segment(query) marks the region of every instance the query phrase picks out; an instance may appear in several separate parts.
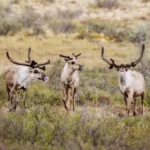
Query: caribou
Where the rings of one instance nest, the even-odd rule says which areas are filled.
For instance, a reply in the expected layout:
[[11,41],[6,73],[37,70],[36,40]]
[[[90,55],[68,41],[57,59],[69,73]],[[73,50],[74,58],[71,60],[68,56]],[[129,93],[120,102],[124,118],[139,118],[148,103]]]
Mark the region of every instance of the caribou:
[[80,65],[78,59],[77,59],[81,54],[81,53],[77,55],[74,53],[72,53],[72,56],[74,57],[67,56],[60,54],[60,57],[63,57],[66,62],[66,63],[62,71],[61,75],[62,91],[63,100],[64,106],[67,111],[71,110],[71,104],[74,112],[75,109],[75,102],[74,98],[77,88],[79,85],[79,72],[77,71],[81,71],[85,69],[84,68],[81,64]]
[[[30,54],[31,52],[31,48],[29,48],[28,51],[28,60],[24,62],[27,62],[25,63],[21,63],[16,61],[11,58],[8,51],[7,50],[6,55],[9,61],[13,63],[14,64],[19,65],[21,66],[16,66],[8,68],[4,74],[4,79],[6,83],[6,87],[8,95],[8,101],[10,101],[10,106],[11,106],[10,110],[16,109],[19,102],[17,95],[19,90],[23,90],[23,100],[24,108],[27,108],[26,101],[26,97],[27,89],[31,83],[35,82],[37,80],[41,80],[44,82],[48,81],[49,78],[48,77],[43,71],[47,70],[46,69],[45,65],[46,65],[50,64],[50,60],[46,61],[48,62],[38,64],[35,60],[31,60]],[[13,101],[15,101],[14,107],[13,105]]]
[[136,71],[134,71],[130,70],[130,67],[134,67],[142,60],[145,48],[145,44],[143,42],[141,45],[141,54],[139,58],[135,61],[128,64],[123,64],[117,65],[113,59],[111,57],[110,60],[104,57],[104,47],[102,47],[101,54],[102,59],[107,63],[110,65],[109,69],[115,68],[118,72],[119,80],[119,88],[121,93],[123,94],[125,103],[126,105],[126,113],[128,117],[130,112],[130,107],[132,100],[133,99],[134,99],[133,104],[133,116],[136,116],[136,98],[139,96],[141,96],[142,110],[142,114],[144,114],[144,101],[145,83],[144,78],[142,74]]

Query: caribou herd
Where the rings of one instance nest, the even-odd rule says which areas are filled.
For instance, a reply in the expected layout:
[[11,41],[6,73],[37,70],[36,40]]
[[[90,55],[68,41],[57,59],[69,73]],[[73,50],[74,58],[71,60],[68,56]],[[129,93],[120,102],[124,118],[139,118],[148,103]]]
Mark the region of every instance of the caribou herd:
[[[11,58],[9,53],[7,50],[6,55],[8,59],[8,60],[14,64],[18,65],[20,66],[11,67],[6,70],[4,74],[4,78],[8,95],[8,100],[10,103],[10,110],[16,110],[17,107],[19,103],[19,98],[18,100],[17,94],[19,90],[23,90],[23,100],[24,108],[27,108],[26,101],[26,94],[27,90],[31,83],[32,83],[38,80],[45,82],[49,80],[48,76],[43,72],[46,70],[46,65],[50,64],[50,60],[47,61],[43,63],[39,63],[34,60],[32,60],[30,55],[31,51],[31,47],[28,50],[28,60],[24,62],[18,62]],[[110,59],[104,57],[104,47],[102,47],[101,52],[101,56],[102,60],[106,62],[110,67],[108,68],[113,69],[113,68],[118,71],[119,87],[121,93],[123,94],[126,107],[126,111],[127,116],[129,116],[130,106],[132,102],[133,104],[133,116],[137,115],[136,114],[136,98],[141,95],[142,110],[142,114],[144,114],[144,103],[145,83],[144,78],[142,74],[136,71],[129,70],[131,69],[129,68],[134,67],[142,60],[145,48],[145,44],[143,42],[141,45],[141,53],[139,58],[135,61],[128,64],[123,64],[117,65],[114,60],[115,59],[110,58]],[[65,109],[68,111],[73,110],[74,112],[75,108],[75,95],[77,88],[79,85],[79,71],[80,71],[84,70],[84,66],[79,63],[78,58],[81,54],[82,53],[78,54],[72,53],[72,56],[67,56],[60,54],[59,56],[64,59],[66,63],[62,70],[61,74],[62,92],[62,100],[64,104]]]

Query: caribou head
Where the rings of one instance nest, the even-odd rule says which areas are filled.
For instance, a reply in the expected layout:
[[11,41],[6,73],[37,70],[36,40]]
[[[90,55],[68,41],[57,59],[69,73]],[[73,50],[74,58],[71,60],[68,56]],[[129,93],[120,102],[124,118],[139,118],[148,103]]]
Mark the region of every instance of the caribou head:
[[64,58],[64,60],[69,64],[67,65],[71,68],[69,69],[75,70],[79,70],[80,71],[84,70],[84,65],[83,67],[80,63],[79,65],[79,62],[77,58],[82,54],[80,52],[77,56],[75,53],[72,53],[73,57],[67,56],[60,54],[59,56]]

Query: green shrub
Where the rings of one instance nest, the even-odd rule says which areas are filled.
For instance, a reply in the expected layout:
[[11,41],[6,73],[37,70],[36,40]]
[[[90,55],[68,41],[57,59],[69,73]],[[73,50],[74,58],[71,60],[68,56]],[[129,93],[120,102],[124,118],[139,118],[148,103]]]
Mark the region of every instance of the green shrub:
[[41,23],[39,19],[40,19],[38,14],[37,14],[32,6],[27,6],[24,11],[24,13],[23,11],[20,17],[22,18],[20,18],[23,25],[23,27],[28,28],[32,27],[35,25],[33,24],[40,23]]
[[19,31],[21,31],[19,30],[23,27],[22,26],[20,22],[19,18],[17,18],[17,17],[13,15],[10,17],[9,12],[13,11],[11,9],[11,7],[10,9],[8,5],[7,7],[2,5],[0,7],[0,35],[9,35],[7,34],[13,35]]
[[3,75],[1,75],[0,78],[0,107],[4,105],[4,104],[7,99],[6,85],[4,79],[3,80]]
[[63,33],[71,33],[75,31],[76,29],[76,25],[71,21],[67,19],[68,20],[64,19],[58,19],[60,20],[56,19],[51,19],[53,20],[49,20],[48,24],[50,25],[48,25],[51,30],[56,34]]
[[38,106],[22,114],[14,113],[12,112],[4,116],[0,116],[0,135],[6,143],[8,145],[13,145],[10,147],[21,149],[24,144],[24,149],[30,146],[30,150],[32,147],[36,147],[36,149],[68,149],[72,148],[74,150],[79,148],[84,149],[120,149],[135,149],[144,148],[149,149],[150,146],[148,142],[150,138],[149,129],[150,118],[148,116],[142,117],[125,117],[121,119],[103,114],[103,116],[99,116],[95,109],[84,109],[71,115],[71,114],[66,115],[65,111],[59,111],[54,108],[52,108],[48,105],[44,105],[43,107]]
[[0,21],[0,35],[13,35],[20,31],[20,30],[22,27],[22,26],[19,21],[20,20],[16,20],[12,18],[10,21],[10,19],[8,20],[5,18],[1,18]]
[[46,88],[40,84],[41,85],[37,85],[33,86],[33,88],[34,89],[30,90],[30,94],[28,96],[31,102],[32,100],[33,104],[34,105],[42,105],[47,103],[51,105],[60,105],[61,103],[60,97],[59,93],[58,93],[55,91],[51,89]]
[[71,20],[81,15],[82,13],[82,8],[78,7],[80,8],[73,8],[75,7],[72,8],[71,6],[66,9],[58,9],[57,12],[57,18],[67,20]]
[[[79,35],[77,35],[78,40],[79,39],[81,39],[88,38],[86,39],[99,38],[103,38],[111,40],[115,40],[117,42],[129,41],[135,43],[143,41],[145,41],[150,38],[149,33],[146,32],[147,30],[148,25],[143,26],[139,26],[137,31],[135,31],[124,25],[120,22],[112,21],[108,23],[108,21],[95,20],[95,19],[93,20],[89,20],[81,23],[83,24],[77,28]],[[98,33],[99,35],[91,35],[94,33]],[[102,33],[103,36],[101,36]]]

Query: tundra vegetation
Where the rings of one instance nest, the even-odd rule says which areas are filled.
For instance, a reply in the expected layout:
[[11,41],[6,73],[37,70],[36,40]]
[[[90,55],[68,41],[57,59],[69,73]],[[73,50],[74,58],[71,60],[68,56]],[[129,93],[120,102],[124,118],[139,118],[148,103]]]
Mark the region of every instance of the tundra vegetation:
[[[114,149],[119,149],[123,150],[128,149],[142,149],[146,150],[150,149],[150,109],[150,58],[149,49],[150,45],[149,14],[150,4],[149,0],[125,0],[127,1],[117,0],[106,1],[100,0],[35,0],[10,0],[6,1],[0,0],[0,149],[17,150],[59,150],[63,149],[68,150],[87,149],[85,150]],[[37,82],[30,86],[27,95],[27,104],[29,108],[24,110],[22,92],[21,90],[19,96],[20,103],[19,108],[15,111],[9,111],[9,105],[4,77],[4,72],[11,66],[17,66],[9,62],[6,55],[7,49],[13,58],[17,58],[18,63],[26,60],[27,50],[31,46],[33,55],[32,58],[40,62],[44,62],[49,59],[51,60],[51,65],[47,65],[47,69],[45,73],[50,79],[47,83],[41,82]],[[145,52],[142,61],[133,69],[143,74],[146,84],[145,99],[144,103],[145,107],[145,113],[143,117],[140,98],[137,99],[137,115],[135,118],[131,113],[129,118],[125,116],[126,112],[123,98],[118,88],[118,76],[115,70],[108,70],[108,66],[101,58],[101,47],[102,45],[107,49],[106,58],[110,56],[115,59],[115,64],[126,63],[136,60],[140,55],[139,42],[145,41]],[[61,97],[61,81],[60,76],[65,63],[59,56],[59,53],[69,57],[73,52],[76,54],[83,53],[80,57],[80,63],[86,68],[80,75],[80,84],[75,95],[76,107],[75,112],[66,113]]]

